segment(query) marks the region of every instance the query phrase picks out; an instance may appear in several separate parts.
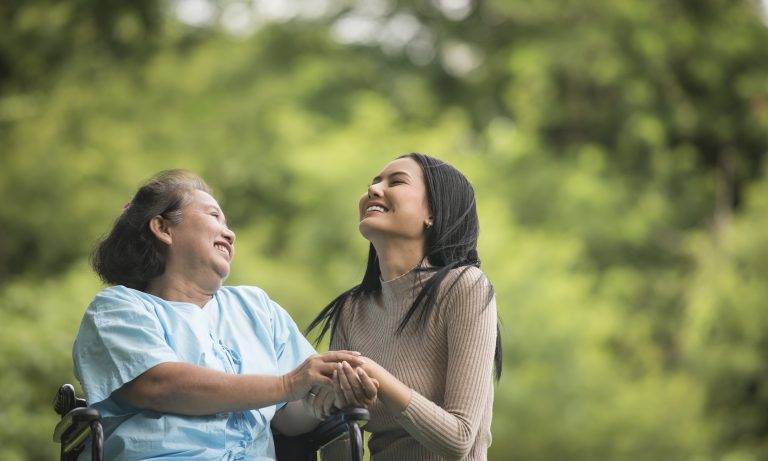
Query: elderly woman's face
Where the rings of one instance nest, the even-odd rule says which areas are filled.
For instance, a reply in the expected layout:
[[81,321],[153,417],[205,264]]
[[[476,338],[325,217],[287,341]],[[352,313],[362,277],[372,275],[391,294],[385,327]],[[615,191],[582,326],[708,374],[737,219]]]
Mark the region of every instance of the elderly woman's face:
[[225,216],[215,199],[207,193],[195,190],[191,194],[191,200],[181,211],[181,222],[171,226],[170,230],[172,238],[169,248],[169,266],[177,270],[181,270],[193,277],[218,277],[220,281],[228,276],[232,259],[234,255],[234,247],[235,235],[227,226]]

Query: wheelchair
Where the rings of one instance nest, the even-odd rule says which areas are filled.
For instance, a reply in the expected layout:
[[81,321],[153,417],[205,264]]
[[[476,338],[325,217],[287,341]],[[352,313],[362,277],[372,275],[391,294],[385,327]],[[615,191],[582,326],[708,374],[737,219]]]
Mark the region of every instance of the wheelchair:
[[[74,387],[70,384],[63,384],[57,392],[53,404],[54,409],[62,418],[56,426],[53,435],[53,441],[60,444],[60,461],[77,461],[78,457],[89,444],[93,461],[103,461],[103,432],[100,413],[95,409],[88,406],[85,400],[76,396]],[[369,420],[369,411],[361,408],[350,408],[341,411],[328,418],[310,433],[297,436],[286,436],[273,432],[277,461],[316,461],[318,450],[345,435],[349,435],[350,460],[355,461],[363,461],[364,447],[361,427]]]

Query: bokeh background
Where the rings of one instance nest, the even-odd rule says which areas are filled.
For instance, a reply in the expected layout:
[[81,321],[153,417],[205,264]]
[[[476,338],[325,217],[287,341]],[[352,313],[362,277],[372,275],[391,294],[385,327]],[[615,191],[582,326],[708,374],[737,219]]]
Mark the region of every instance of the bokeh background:
[[302,329],[333,296],[361,280],[367,246],[356,230],[356,201],[381,166],[400,154],[418,150],[441,158],[461,169],[475,185],[479,203],[483,267],[497,289],[504,345],[504,376],[497,385],[490,459],[538,461],[755,461],[768,460],[768,187],[765,160],[768,144],[768,15],[758,0],[26,0],[2,0],[0,7],[0,460],[58,460],[51,434],[57,420],[50,403],[58,384],[73,381],[69,351],[83,311],[101,285],[88,266],[89,253],[142,181],[163,168],[184,167],[199,173],[213,186],[239,239],[230,283],[260,285],[293,315]]

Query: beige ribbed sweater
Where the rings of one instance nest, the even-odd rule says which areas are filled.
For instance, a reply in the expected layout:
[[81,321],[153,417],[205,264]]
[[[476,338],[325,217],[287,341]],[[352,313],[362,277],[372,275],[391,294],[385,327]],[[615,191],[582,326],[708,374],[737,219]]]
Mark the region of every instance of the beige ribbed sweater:
[[[490,430],[493,396],[492,372],[497,320],[495,298],[489,298],[489,281],[479,269],[470,267],[452,289],[448,290],[463,269],[454,269],[443,281],[436,306],[425,327],[421,327],[416,316],[412,319],[405,330],[397,336],[396,329],[421,288],[421,283],[433,274],[413,271],[392,281],[382,283],[382,293],[345,305],[330,349],[355,350],[374,360],[412,389],[411,402],[402,414],[391,414],[378,400],[370,409],[372,418],[365,429],[371,433],[369,444],[372,461],[486,460],[491,438]],[[339,452],[332,447],[323,453],[323,459],[336,460]]]

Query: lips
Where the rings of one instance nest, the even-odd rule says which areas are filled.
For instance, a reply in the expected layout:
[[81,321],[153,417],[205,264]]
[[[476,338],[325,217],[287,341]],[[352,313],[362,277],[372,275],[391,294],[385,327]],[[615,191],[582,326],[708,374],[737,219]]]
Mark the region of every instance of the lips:
[[365,207],[364,210],[364,214],[367,214],[372,212],[376,212],[385,213],[389,211],[387,207],[385,207],[382,203],[378,202],[368,202]]
[[226,256],[228,260],[231,260],[232,254],[232,247],[229,243],[218,242],[214,244],[214,246],[217,250],[221,252]]

